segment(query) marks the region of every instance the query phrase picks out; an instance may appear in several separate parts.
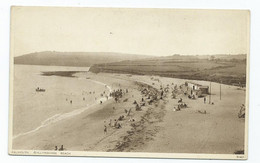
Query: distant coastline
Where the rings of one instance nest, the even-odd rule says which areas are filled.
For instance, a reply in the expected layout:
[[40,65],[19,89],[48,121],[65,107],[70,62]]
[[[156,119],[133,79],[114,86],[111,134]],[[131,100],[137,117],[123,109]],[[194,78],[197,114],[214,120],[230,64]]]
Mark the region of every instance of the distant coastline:
[[91,66],[89,71],[96,73],[102,72],[109,73],[120,73],[124,74],[145,75],[157,75],[163,77],[177,78],[182,79],[197,80],[210,81],[229,85],[233,85],[242,87],[246,87],[246,55],[216,55],[212,57],[208,58],[205,56],[187,56],[173,55],[175,56],[163,57],[157,58],[144,60],[126,61],[104,64],[98,64]]
[[150,56],[142,55],[128,54],[122,53],[100,52],[66,52],[46,51],[42,51],[44,52],[39,52],[31,53],[20,56],[14,57],[14,64],[34,65],[38,65],[59,66],[80,67],[89,67],[95,64],[106,63],[117,62],[125,60],[129,60],[142,59],[152,57]]
[[74,77],[73,74],[80,72],[85,72],[83,71],[50,71],[46,72],[42,72],[42,74],[40,75],[47,76],[54,76],[69,77]]
[[[194,80],[198,80],[211,81],[231,85],[246,87],[246,67],[247,54],[229,55],[230,54],[207,55],[185,55],[175,54],[171,56],[162,56],[160,57],[118,53],[102,52],[56,52],[46,51],[44,52],[32,53],[17,57],[14,58],[14,64],[19,65],[31,65],[54,66],[77,67],[90,67],[89,71],[95,73],[103,72],[106,73],[116,73],[142,75],[156,75],[164,77],[176,78]],[[47,76],[53,76],[51,75],[73,77],[73,74],[77,72],[81,72],[81,70],[74,69],[65,71],[51,70],[47,72],[43,72],[42,75]]]

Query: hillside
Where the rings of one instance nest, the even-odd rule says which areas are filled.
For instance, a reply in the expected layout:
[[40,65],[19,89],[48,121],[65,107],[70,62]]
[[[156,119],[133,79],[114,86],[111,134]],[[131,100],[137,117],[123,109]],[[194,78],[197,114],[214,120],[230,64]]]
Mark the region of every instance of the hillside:
[[145,59],[141,59],[130,61],[124,61],[112,63],[104,64],[98,64],[91,67],[89,70],[96,73],[101,72],[128,73],[132,74],[149,75],[158,75],[160,76],[177,78],[199,80],[203,80],[219,82],[232,85],[241,85],[245,86],[246,82],[246,55],[240,54],[242,55],[231,55],[199,56],[188,56],[176,55],[164,57],[151,58]]
[[14,58],[14,63],[16,64],[37,65],[41,65],[62,66],[67,66],[84,67],[88,67],[95,64],[104,63],[117,62],[121,61],[126,60],[140,59],[149,57],[150,56],[141,55],[137,55],[120,53],[98,52],[60,52],[50,51],[46,51],[44,52],[40,52],[32,53],[20,56]]

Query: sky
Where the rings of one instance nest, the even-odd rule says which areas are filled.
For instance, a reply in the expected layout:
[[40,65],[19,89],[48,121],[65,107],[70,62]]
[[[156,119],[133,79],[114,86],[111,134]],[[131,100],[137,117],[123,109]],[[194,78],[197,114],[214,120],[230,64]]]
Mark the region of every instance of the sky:
[[197,55],[232,54],[245,54],[248,52],[249,16],[249,11],[245,10],[191,10],[169,9],[146,9],[100,8],[40,7],[13,7],[11,11],[11,52],[14,56],[18,56],[30,53],[44,51],[77,52],[113,52],[161,56],[174,55],[174,54]]

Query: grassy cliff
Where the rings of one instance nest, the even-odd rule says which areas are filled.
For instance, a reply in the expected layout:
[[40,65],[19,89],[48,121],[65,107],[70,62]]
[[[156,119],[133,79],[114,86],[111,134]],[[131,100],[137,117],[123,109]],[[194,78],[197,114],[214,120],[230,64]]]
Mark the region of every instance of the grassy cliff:
[[144,75],[157,75],[167,77],[180,78],[185,79],[204,80],[217,82],[221,82],[225,84],[234,85],[246,85],[246,55],[240,54],[242,55],[226,55],[204,56],[186,56],[176,55],[164,57],[158,57],[146,59],[141,59],[137,60],[116,62],[112,63],[98,64],[91,66],[90,71],[96,73],[100,72],[117,73],[124,73]]

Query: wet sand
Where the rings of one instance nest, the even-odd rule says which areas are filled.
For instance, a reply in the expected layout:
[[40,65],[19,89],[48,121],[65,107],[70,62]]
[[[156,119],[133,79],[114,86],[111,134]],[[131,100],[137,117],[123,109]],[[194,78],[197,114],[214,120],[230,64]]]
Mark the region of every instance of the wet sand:
[[[46,66],[24,66],[16,65],[15,69],[14,92],[14,107],[13,111],[14,115],[13,122],[13,134],[15,137],[25,133],[30,132],[36,129],[41,126],[47,125],[58,119],[71,114],[75,114],[86,107],[94,104],[98,102],[100,98],[100,94],[106,91],[106,94],[108,94],[110,90],[105,87],[103,83],[98,83],[95,81],[87,80],[83,80],[73,77],[50,76],[46,76],[42,75],[41,70],[47,71],[48,69],[52,70]],[[37,92],[36,89],[38,87],[46,90],[44,92]],[[62,67],[55,67],[55,69],[62,70],[62,69],[67,70]]]
[[[157,77],[161,82],[151,80],[151,76],[146,76],[111,74],[90,74],[79,73],[74,75],[84,81],[89,79],[106,84],[113,89],[127,89],[130,91],[124,94],[118,103],[111,99],[102,104],[93,105],[93,106],[79,114],[54,123],[43,128],[37,131],[17,138],[13,140],[13,149],[20,149],[54,150],[54,147],[64,145],[66,150],[89,151],[114,151],[147,152],[180,153],[205,153],[232,154],[237,151],[244,149],[244,140],[245,124],[244,120],[237,117],[240,106],[245,100],[245,91],[233,86],[222,85],[222,100],[219,99],[219,83],[212,83],[212,100],[215,105],[204,104],[203,99],[192,100],[181,94],[177,99],[172,99],[169,93],[164,99],[156,101],[150,105],[145,105],[141,111],[135,111],[134,99],[139,102],[143,96],[140,91],[140,87],[150,85],[159,90],[160,85],[183,84],[187,80]],[[116,129],[108,125],[110,120],[116,119],[123,114],[126,118],[120,122],[122,128]],[[178,105],[178,98],[182,98],[189,107],[177,112],[173,111],[173,107]],[[129,110],[131,107],[131,114],[126,116],[125,109]],[[207,86],[210,82],[196,81]],[[206,110],[206,114],[199,113],[198,110]],[[104,125],[108,126],[107,129],[107,133],[104,133]],[[128,120],[132,118],[136,120],[133,122]]]

